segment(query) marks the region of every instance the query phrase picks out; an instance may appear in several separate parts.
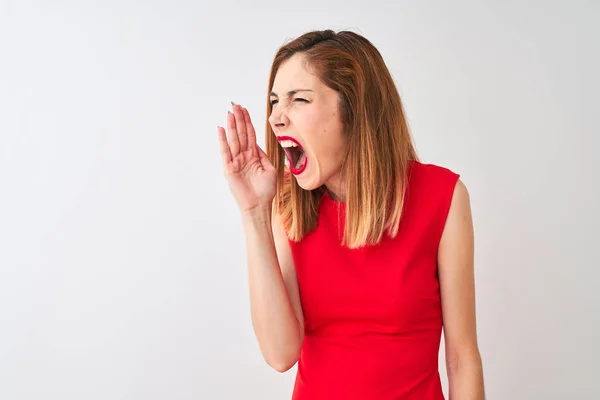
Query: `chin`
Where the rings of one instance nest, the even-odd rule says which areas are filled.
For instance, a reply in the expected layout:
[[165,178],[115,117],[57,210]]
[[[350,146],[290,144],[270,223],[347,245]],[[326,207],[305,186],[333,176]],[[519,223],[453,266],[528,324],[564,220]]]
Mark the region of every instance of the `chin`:
[[314,184],[308,184],[304,183],[300,180],[297,180],[298,185],[303,189],[309,191],[315,190],[316,189],[320,187],[322,185]]
[[294,176],[298,185],[304,190],[311,191],[319,188],[325,183],[320,181],[322,180],[317,179],[316,180],[314,176],[310,176],[310,171],[304,171],[301,175]]

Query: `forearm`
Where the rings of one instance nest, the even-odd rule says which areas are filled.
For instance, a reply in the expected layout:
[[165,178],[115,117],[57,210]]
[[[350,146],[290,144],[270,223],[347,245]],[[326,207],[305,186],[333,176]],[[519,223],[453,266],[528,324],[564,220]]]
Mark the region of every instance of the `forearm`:
[[475,356],[448,363],[447,367],[449,382],[449,400],[485,400],[483,373],[481,358],[477,355]]
[[271,212],[269,208],[265,207],[250,213],[242,215],[246,241],[247,259],[250,293],[251,316],[254,330],[262,353],[267,363],[277,370],[282,371],[289,369],[297,361],[302,341],[302,333],[287,292],[280,268],[274,241],[271,222]]

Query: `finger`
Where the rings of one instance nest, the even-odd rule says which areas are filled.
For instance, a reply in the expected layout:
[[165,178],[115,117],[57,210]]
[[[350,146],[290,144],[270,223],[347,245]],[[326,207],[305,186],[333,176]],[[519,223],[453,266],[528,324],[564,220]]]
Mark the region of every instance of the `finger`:
[[241,106],[232,103],[233,108],[233,112],[235,116],[236,127],[239,140],[239,151],[242,152],[247,150],[248,139],[247,137],[246,126],[243,112]]
[[227,139],[225,129],[221,127],[217,127],[218,132],[218,136],[220,147],[220,151],[223,164],[225,166],[232,162],[232,158],[229,145]]
[[240,145],[238,136],[236,123],[235,118],[233,113],[229,112],[228,111],[227,120],[228,134],[230,151],[232,157],[236,157],[239,153],[240,149]]
[[242,108],[246,125],[246,129],[248,140],[248,147],[254,149],[256,144],[256,134],[255,130],[251,121],[250,115],[247,109],[246,108]]

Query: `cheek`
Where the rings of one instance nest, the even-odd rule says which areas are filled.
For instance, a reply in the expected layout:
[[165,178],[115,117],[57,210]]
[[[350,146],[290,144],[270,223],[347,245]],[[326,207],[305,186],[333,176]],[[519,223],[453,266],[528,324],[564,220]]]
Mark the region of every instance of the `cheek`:
[[296,120],[296,126],[301,136],[305,143],[312,151],[318,153],[318,149],[321,147],[321,143],[323,139],[323,126],[317,117],[311,114],[307,114]]
[[318,123],[318,119],[314,114],[310,113],[306,113],[301,117],[299,121],[301,126],[300,127],[304,133],[308,136],[313,136],[319,124]]
[[297,120],[297,126],[303,137],[307,146],[309,147],[309,153],[317,157],[320,164],[337,163],[339,157],[343,155],[344,146],[345,146],[342,126],[336,111],[332,113],[307,113]]
[[330,154],[337,154],[345,148],[345,138],[342,125],[335,119],[330,119],[325,123],[319,127],[320,133],[320,139],[325,146],[327,147]]

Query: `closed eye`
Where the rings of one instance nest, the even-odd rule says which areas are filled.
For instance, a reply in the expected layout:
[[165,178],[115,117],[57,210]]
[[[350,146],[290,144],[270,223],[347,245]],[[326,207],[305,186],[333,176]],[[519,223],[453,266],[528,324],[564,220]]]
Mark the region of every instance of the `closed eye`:
[[[308,103],[309,101],[303,98],[297,98],[293,100],[297,102],[301,102]],[[273,106],[278,103],[278,100],[274,99],[270,101],[270,105]]]

